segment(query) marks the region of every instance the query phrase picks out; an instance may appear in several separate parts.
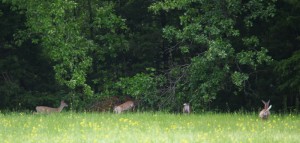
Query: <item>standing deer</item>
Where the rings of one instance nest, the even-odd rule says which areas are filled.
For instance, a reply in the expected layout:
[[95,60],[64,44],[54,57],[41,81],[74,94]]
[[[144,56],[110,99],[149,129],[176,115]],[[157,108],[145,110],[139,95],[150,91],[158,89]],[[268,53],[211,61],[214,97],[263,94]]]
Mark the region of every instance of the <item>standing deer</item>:
[[120,105],[114,107],[114,112],[118,114],[119,114],[124,111],[127,110],[128,110],[134,107],[134,102],[132,101],[128,101]]
[[264,105],[264,109],[260,111],[259,116],[260,118],[264,120],[268,119],[268,118],[270,115],[270,111],[269,110],[271,109],[272,105],[269,106],[270,100],[267,102],[266,102],[262,100],[262,101]]
[[188,113],[189,115],[190,111],[190,107],[189,103],[185,103],[182,105],[184,105],[183,109],[183,113]]
[[64,109],[62,108],[69,106],[63,101],[65,100],[62,100],[59,107],[58,108],[54,108],[45,106],[37,106],[36,109],[37,113],[51,113],[60,112]]

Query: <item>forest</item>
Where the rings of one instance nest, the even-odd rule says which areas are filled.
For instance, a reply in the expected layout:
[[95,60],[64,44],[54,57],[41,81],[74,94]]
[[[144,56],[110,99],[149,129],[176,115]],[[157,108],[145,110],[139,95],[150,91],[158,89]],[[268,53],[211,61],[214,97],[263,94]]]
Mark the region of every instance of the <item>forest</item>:
[[70,106],[65,110],[84,111],[111,111],[112,107],[129,99],[134,100],[139,111],[152,111],[181,112],[183,103],[190,103],[193,112],[197,113],[209,111],[218,112],[258,112],[263,106],[261,100],[268,101],[272,104],[272,111],[279,113],[299,113],[300,105],[300,1],[296,0],[50,0],[1,0],[0,5],[0,110],[16,111],[33,110],[36,105],[58,106],[61,100],[65,100]]

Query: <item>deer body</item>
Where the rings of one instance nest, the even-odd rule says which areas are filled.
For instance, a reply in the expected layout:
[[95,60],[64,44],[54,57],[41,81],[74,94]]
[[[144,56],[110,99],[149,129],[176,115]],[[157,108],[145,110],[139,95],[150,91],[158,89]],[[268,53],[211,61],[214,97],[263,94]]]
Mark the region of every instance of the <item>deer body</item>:
[[37,113],[51,113],[60,112],[64,109],[62,108],[69,106],[63,101],[61,101],[61,103],[59,107],[58,108],[54,108],[45,106],[37,106],[36,109]]
[[127,110],[128,110],[134,107],[134,102],[132,101],[128,101],[124,103],[115,107],[114,110],[114,112],[119,114],[124,111]]

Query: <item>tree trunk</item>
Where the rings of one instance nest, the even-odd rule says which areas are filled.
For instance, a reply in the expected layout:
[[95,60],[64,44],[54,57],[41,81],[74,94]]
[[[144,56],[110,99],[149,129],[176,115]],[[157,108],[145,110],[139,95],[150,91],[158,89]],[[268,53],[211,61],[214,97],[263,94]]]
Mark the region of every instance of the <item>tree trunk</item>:
[[287,113],[287,95],[284,95],[283,98],[283,109],[284,113]]
[[90,37],[93,41],[94,40],[94,36],[93,21],[93,17],[92,6],[91,2],[92,3],[91,1],[93,0],[88,0],[88,5],[89,19],[89,23]]
[[295,101],[296,99],[295,104],[295,112],[298,113],[299,113],[299,107],[300,101],[299,100],[300,90],[298,94],[296,94],[296,96]]

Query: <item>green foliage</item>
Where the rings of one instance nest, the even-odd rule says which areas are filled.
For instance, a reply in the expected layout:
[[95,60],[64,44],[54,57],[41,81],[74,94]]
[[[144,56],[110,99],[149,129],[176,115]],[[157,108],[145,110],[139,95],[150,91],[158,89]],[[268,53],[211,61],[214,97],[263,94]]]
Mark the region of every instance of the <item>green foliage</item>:
[[163,85],[164,81],[164,77],[153,77],[153,74],[151,74],[139,73],[132,77],[121,78],[119,82],[116,83],[117,87],[121,89],[124,95],[129,95],[133,97],[139,101],[139,102],[144,103],[143,105],[144,107],[143,108],[148,105],[153,108],[156,104],[160,97],[158,96],[160,92],[159,91],[159,87]]
[[[143,107],[152,110],[159,110],[180,112],[182,102],[190,102],[196,112],[216,108],[220,106],[253,108],[261,98],[269,98],[276,103],[276,108],[287,103],[277,103],[295,100],[295,104],[299,105],[298,97],[299,91],[298,63],[299,27],[299,2],[292,0],[277,1],[249,0],[244,1],[230,0],[172,0],[154,1],[134,0],[128,1],[72,0],[66,1],[2,0],[0,7],[0,97],[6,103],[1,103],[1,109],[11,104],[20,104],[18,108],[32,108],[35,104],[42,103],[56,102],[63,98],[70,101],[72,110],[82,110],[93,101],[110,96],[131,96],[138,100]],[[276,73],[272,72],[273,57]],[[246,105],[236,102],[241,100],[247,101]],[[285,100],[281,100],[283,96],[279,92],[283,92]]]
[[27,19],[26,24],[30,33],[22,33],[26,34],[18,37],[27,37],[31,35],[39,35],[41,44],[45,49],[48,53],[50,58],[57,64],[54,67],[55,73],[55,77],[59,83],[66,85],[72,89],[78,86],[82,86],[84,88],[84,92],[89,95],[92,95],[92,91],[86,83],[86,73],[91,64],[92,59],[87,54],[94,45],[89,41],[80,35],[80,25],[77,24],[74,17],[70,16],[70,12],[76,7],[76,3],[72,1],[37,2],[33,1],[15,1],[11,3],[13,3],[20,9],[26,13]]
[[227,83],[225,78],[229,71],[229,69],[228,65],[224,65],[224,67],[213,66],[215,62],[213,62],[208,59],[203,58],[205,57],[196,57],[192,59],[192,61],[190,69],[190,76],[189,80],[190,84],[189,86],[192,92],[190,93],[195,96],[194,97],[193,99],[196,103],[203,100],[205,102],[209,102],[212,100],[216,98],[217,94]]
[[105,56],[102,54],[107,54],[111,56],[112,57],[116,57],[118,52],[122,51],[127,49],[128,45],[126,44],[128,44],[124,37],[123,32],[127,30],[127,26],[125,24],[125,19],[124,19],[116,14],[114,7],[115,8],[114,4],[112,2],[110,3],[104,3],[103,6],[96,8],[95,12],[95,16],[94,20],[92,24],[95,31],[95,37],[94,42],[98,44],[97,46],[102,47],[101,49],[94,49],[100,54],[98,58],[102,58]]
[[[136,97],[140,96],[144,94],[148,95],[150,93],[154,91],[153,88],[155,84],[153,77],[149,76],[151,75],[143,74],[137,74],[131,78],[127,77],[128,78],[121,78],[117,85],[121,88],[122,88],[124,93]],[[153,93],[154,95],[156,94],[154,93]]]
[[299,78],[300,72],[300,64],[299,66],[300,58],[300,52],[299,50],[295,52],[290,58],[286,59],[283,60],[278,63],[277,63],[275,68],[276,72],[280,73],[280,77],[279,78],[282,82],[280,86],[279,87],[280,90],[291,90],[295,92],[299,92],[300,90],[300,76]]
[[234,72],[231,76],[233,83],[238,87],[243,87],[244,81],[248,80],[249,78],[250,77],[246,74],[238,72]]
[[15,97],[19,97],[18,96],[22,90],[17,83],[13,82],[8,82],[6,83],[1,85],[0,88],[0,93],[1,97],[0,95],[1,102],[0,104],[1,108],[11,109],[14,108],[16,109],[17,108],[13,106],[15,105],[9,105],[13,102],[10,101],[14,100]]
[[[217,95],[231,88],[227,88],[235,85],[237,92],[246,87],[245,81],[250,79],[249,72],[256,71],[258,66],[272,61],[271,57],[267,55],[267,49],[264,48],[258,49],[260,43],[258,38],[250,32],[245,32],[252,28],[257,20],[265,21],[274,16],[275,8],[274,1],[267,2],[256,0],[251,0],[243,2],[239,1],[212,1],[208,0],[198,1],[179,1],[168,0],[161,2],[156,2],[149,7],[150,10],[159,15],[163,11],[167,13],[175,12],[179,13],[178,19],[180,20],[180,24],[169,23],[163,30],[164,37],[171,43],[176,43],[184,54],[190,51],[202,51],[198,55],[191,58],[188,77],[186,82],[189,83],[187,89],[179,91],[184,91],[182,95],[186,94],[192,96],[187,96],[190,100],[196,109],[217,98]],[[252,67],[252,70],[247,69],[248,66]],[[232,88],[231,92],[235,92],[235,88]]]
[[127,29],[127,27],[124,22],[125,22],[125,19],[123,19],[119,16],[114,14],[114,4],[112,3],[105,3],[103,7],[100,7],[96,9],[96,18],[94,22],[95,26],[96,27],[100,29],[104,28],[105,29],[110,30],[110,32],[115,33],[119,31],[114,31],[117,29],[115,28],[124,29],[122,30]]
[[238,53],[237,55],[237,59],[240,64],[245,65],[249,65],[254,69],[256,69],[258,65],[261,65],[265,63],[270,63],[272,60],[272,58],[266,54],[268,50],[262,47],[260,51],[243,51]]
[[299,33],[300,29],[298,25],[300,21],[299,12],[300,12],[299,1],[290,0],[286,0],[279,3],[282,6],[278,8],[278,15],[276,15],[276,22],[274,19],[274,23],[272,23],[269,33],[272,33],[271,37],[268,41],[267,45],[270,49],[274,58],[277,62],[274,63],[274,70],[276,74],[277,83],[281,94],[285,94],[291,98],[297,103],[297,99],[292,97],[299,96],[300,91],[299,80],[299,67],[300,53],[299,51],[300,45]]
[[243,6],[243,10],[248,12],[244,19],[245,24],[247,27],[251,27],[254,25],[254,21],[258,19],[263,20],[267,20],[271,17],[274,17],[276,9],[274,4],[277,0],[268,1],[254,0],[250,0]]
[[[107,49],[103,49],[99,52],[104,53],[109,52],[111,55],[115,55],[115,51],[111,49],[116,49],[122,45],[122,38],[118,37],[116,29],[125,29],[124,20],[114,14],[113,13],[113,4],[106,4],[96,9],[95,20],[92,24],[94,25],[96,31],[109,30],[109,33],[103,35],[100,33],[95,37],[101,40],[99,42],[91,41],[85,38],[85,35],[80,34],[83,26],[80,22],[77,21],[76,16],[72,14],[72,11],[76,10],[78,3],[71,1],[36,2],[34,1],[11,1],[14,5],[25,12],[27,17],[27,21],[26,24],[28,28],[27,32],[19,32],[19,37],[33,37],[35,35],[39,35],[39,40],[33,39],[35,41],[41,44],[44,48],[48,55],[55,63],[54,67],[56,80],[63,85],[66,85],[73,90],[82,88],[82,91],[87,95],[93,95],[93,90],[87,83],[86,79],[88,72],[92,65],[92,55],[89,55],[91,51],[96,49],[95,42],[100,46],[107,47]],[[100,55],[100,60],[104,55]]]

